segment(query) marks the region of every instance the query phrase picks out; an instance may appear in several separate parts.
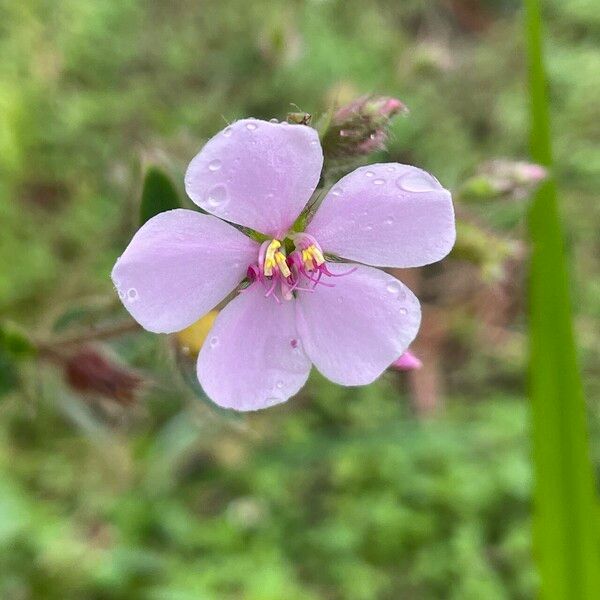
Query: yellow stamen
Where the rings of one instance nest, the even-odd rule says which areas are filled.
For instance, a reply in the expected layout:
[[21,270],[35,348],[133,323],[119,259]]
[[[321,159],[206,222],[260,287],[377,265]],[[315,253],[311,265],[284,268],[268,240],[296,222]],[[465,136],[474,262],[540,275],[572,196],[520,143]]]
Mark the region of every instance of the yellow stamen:
[[312,245],[307,248],[303,250],[301,254],[302,260],[307,271],[312,271],[315,267],[323,264],[325,260],[321,252],[315,245]]
[[318,266],[321,266],[325,261],[324,257],[320,249],[313,245],[311,248],[312,254]]
[[268,277],[273,275],[273,269],[277,266],[284,277],[289,277],[291,274],[287,264],[285,254],[278,249],[281,247],[281,242],[277,240],[272,240],[268,246],[265,254],[264,265],[264,275]]
[[275,258],[279,267],[280,271],[284,277],[289,277],[291,274],[287,264],[285,255],[281,252],[275,252]]

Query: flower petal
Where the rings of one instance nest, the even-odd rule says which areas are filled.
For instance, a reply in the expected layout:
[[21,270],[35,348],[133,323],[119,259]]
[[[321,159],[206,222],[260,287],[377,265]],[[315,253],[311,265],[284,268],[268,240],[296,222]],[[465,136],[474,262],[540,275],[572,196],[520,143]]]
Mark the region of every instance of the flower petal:
[[436,179],[424,171],[414,167],[395,163],[363,166],[343,178],[331,189],[308,227],[307,232],[316,238],[324,251],[352,260],[383,267],[417,267],[440,260],[452,249],[455,239],[454,213],[450,193],[442,187]]
[[301,346],[296,329],[294,301],[285,301],[277,305],[273,297],[265,298],[265,287],[255,283],[226,306],[217,318],[216,322],[200,352],[198,363],[198,378],[207,395],[217,404],[223,407],[243,411],[257,410],[283,402],[298,392],[307,380],[311,365]]
[[193,201],[207,211],[228,221],[249,227],[268,235],[279,237],[287,231],[305,206],[318,183],[323,162],[323,156],[317,132],[309,126],[267,122],[255,119],[245,119],[236,122],[212,138],[194,158],[188,167],[185,178],[186,191]]
[[230,225],[214,217],[182,208],[161,213],[148,221],[138,230],[123,254],[117,261],[112,272],[113,282],[125,307],[136,321],[146,329],[158,333],[169,333],[181,330],[193,323],[227,296],[243,279],[250,264],[256,261],[259,245]]
[[[416,335],[420,324],[420,307],[418,301],[411,291],[391,275],[372,267],[358,266],[353,273],[327,281],[334,283],[335,287],[318,286],[313,293],[299,292],[297,303],[297,316],[298,330],[306,353],[320,372],[332,381],[344,385],[363,385],[372,382],[400,355],[405,351]],[[354,265],[328,262],[329,270],[337,274],[343,273]]]

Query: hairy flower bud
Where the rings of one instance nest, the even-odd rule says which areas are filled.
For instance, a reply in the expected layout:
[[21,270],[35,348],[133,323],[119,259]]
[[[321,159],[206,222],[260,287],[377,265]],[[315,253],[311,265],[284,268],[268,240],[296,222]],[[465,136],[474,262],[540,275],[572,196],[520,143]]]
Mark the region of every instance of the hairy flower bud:
[[337,109],[331,117],[326,129],[323,133],[322,142],[325,154],[331,158],[356,155],[365,155],[384,148],[387,137],[387,132],[390,119],[400,113],[407,112],[406,106],[399,100],[391,97],[381,96],[363,96]]
[[64,362],[64,372],[66,380],[73,389],[79,392],[92,394],[115,401],[120,404],[127,405],[133,404],[143,381],[141,377],[133,371],[120,365],[93,347],[86,346],[79,349]]

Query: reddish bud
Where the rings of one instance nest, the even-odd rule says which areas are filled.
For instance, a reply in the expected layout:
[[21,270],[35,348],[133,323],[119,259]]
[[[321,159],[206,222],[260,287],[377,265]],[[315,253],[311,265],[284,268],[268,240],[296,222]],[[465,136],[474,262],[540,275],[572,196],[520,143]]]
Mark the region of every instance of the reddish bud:
[[133,404],[143,381],[141,377],[133,371],[118,364],[94,348],[87,346],[81,348],[67,359],[64,364],[66,380],[74,390],[84,393],[89,393],[115,401],[120,404],[129,405]]

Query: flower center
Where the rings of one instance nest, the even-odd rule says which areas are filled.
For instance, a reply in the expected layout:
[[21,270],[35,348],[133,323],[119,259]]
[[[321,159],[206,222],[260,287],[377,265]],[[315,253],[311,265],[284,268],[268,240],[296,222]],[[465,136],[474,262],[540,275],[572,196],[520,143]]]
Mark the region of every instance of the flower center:
[[264,241],[260,247],[257,264],[251,265],[248,269],[248,276],[252,285],[258,282],[266,287],[265,297],[273,296],[278,303],[281,301],[277,292],[278,285],[281,296],[284,300],[292,300],[296,292],[313,292],[318,284],[334,288],[333,284],[321,281],[322,276],[336,277],[352,273],[356,268],[350,269],[347,273],[337,274],[333,273],[327,268],[327,264],[321,248],[315,238],[305,233],[293,233],[288,236],[288,241],[293,244],[294,249],[287,257],[284,244],[280,240],[274,239]]

